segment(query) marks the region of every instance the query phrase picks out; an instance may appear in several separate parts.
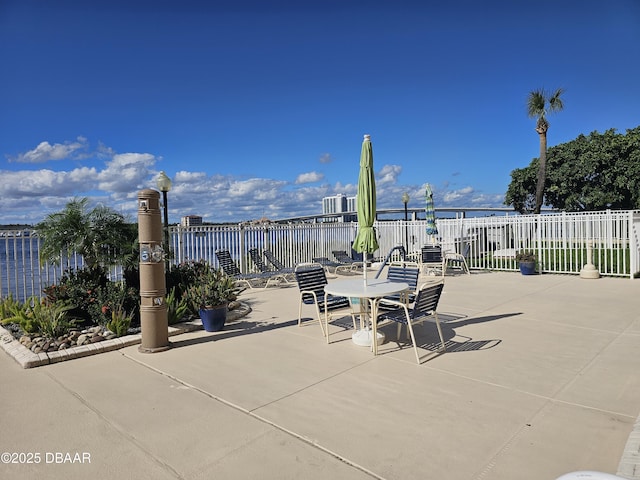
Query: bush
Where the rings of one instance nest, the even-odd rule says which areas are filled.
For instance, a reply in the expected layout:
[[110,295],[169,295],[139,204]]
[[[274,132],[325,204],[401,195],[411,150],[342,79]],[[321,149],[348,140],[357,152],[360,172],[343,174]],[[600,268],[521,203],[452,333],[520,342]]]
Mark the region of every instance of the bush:
[[121,309],[119,310],[115,310],[111,312],[111,319],[106,324],[106,328],[115,334],[119,337],[127,334],[131,324],[132,319],[132,315]]
[[518,252],[516,255],[516,261],[519,262],[536,262],[537,258],[535,252],[534,252],[530,250],[525,250]]
[[66,305],[60,302],[52,303],[48,303],[34,296],[29,298],[24,304],[17,302],[3,302],[4,315],[9,314],[2,321],[3,324],[14,323],[18,324],[24,333],[31,334],[36,334],[50,338],[55,338],[66,333],[75,326],[75,322],[68,317],[68,311],[73,308],[73,305]]
[[110,322],[114,322],[114,315],[118,318],[129,318],[129,322],[139,326],[139,292],[119,282],[109,282],[104,286],[98,288],[95,295],[95,300],[89,304],[89,312],[93,322],[105,326]]
[[168,321],[168,325],[173,325],[179,322],[188,315],[192,315],[193,313],[192,309],[189,304],[186,297],[177,297],[176,294],[177,288],[173,287],[166,296],[166,301]]
[[166,273],[166,289],[169,293],[172,289],[176,288],[175,295],[177,299],[183,297],[189,287],[197,283],[199,278],[206,274],[210,268],[208,263],[205,261],[188,261],[175,266],[171,270]]
[[55,303],[59,302],[74,306],[69,312],[70,317],[79,319],[85,324],[94,324],[105,325],[112,320],[112,313],[122,310],[124,314],[130,316],[133,324],[139,325],[139,291],[132,287],[126,287],[119,282],[112,282],[108,280],[105,270],[101,268],[86,268],[75,271],[67,271],[58,284],[47,287],[43,290],[49,303]]
[[45,288],[44,291],[48,302],[54,304],[59,302],[74,306],[69,313],[70,316],[77,318],[87,323],[94,323],[92,316],[95,312],[91,307],[96,303],[98,292],[109,283],[105,270],[101,268],[85,268],[74,271],[67,271],[60,280],[57,285],[53,285]]

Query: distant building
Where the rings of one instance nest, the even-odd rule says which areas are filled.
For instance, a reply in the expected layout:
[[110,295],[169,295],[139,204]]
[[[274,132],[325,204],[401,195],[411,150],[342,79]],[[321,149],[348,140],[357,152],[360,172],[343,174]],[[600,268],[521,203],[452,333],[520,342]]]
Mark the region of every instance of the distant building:
[[[322,214],[334,214],[346,212],[356,212],[356,197],[347,197],[343,194],[339,194],[334,196],[326,197],[322,198]],[[333,217],[333,220],[327,220],[330,221],[351,221],[355,219],[356,215],[350,214],[352,215],[346,215]]]
[[356,203],[357,197],[348,197],[347,200],[347,211],[351,212],[355,212],[357,209],[357,205]]
[[184,227],[202,226],[203,224],[203,218],[200,216],[193,215],[189,215],[187,216],[183,216],[181,219],[181,226]]

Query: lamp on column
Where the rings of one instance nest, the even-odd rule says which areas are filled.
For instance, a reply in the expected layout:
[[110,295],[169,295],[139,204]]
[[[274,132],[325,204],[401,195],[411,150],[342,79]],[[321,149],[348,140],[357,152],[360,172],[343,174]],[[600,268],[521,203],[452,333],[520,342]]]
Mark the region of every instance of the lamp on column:
[[157,185],[158,189],[162,192],[163,198],[164,222],[164,241],[165,255],[169,255],[169,243],[168,220],[168,212],[167,195],[171,188],[172,183],[170,178],[166,175],[164,171],[161,171],[158,176],[157,181]]
[[408,220],[408,210],[407,208],[410,197],[408,193],[404,192],[402,196],[402,201],[404,205],[404,209],[405,231],[405,253],[408,253],[408,224],[407,226]]

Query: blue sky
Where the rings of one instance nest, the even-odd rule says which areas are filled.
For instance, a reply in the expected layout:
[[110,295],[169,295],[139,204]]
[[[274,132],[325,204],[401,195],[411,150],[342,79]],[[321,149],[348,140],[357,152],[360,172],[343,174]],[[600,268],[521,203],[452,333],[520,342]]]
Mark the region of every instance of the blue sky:
[[157,173],[162,169],[174,180],[168,203],[171,223],[188,214],[202,215],[207,221],[242,221],[264,217],[275,219],[320,212],[323,195],[355,195],[362,135],[372,135],[379,208],[402,208],[401,193],[410,192],[410,207],[422,206],[425,182],[433,186],[436,206],[501,207],[512,169],[526,166],[539,152],[538,137],[524,107],[529,90],[564,88],[565,110],[550,117],[549,146],[569,141],[580,135],[614,128],[622,132],[640,125],[640,2],[633,0],[450,1],[283,1],[263,2],[237,1],[0,0],[0,223],[35,223],[73,198],[86,196],[135,218],[137,191],[154,187]]

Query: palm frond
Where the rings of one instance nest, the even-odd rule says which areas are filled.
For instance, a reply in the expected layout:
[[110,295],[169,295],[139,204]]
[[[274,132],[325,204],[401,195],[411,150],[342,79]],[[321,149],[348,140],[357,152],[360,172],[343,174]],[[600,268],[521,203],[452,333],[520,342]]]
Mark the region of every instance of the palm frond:
[[527,99],[527,110],[529,118],[537,118],[545,115],[546,94],[543,89],[538,89],[530,92]]
[[561,97],[565,90],[559,87],[548,100],[549,104],[549,111],[552,112],[557,111],[561,111],[564,107],[563,101]]

